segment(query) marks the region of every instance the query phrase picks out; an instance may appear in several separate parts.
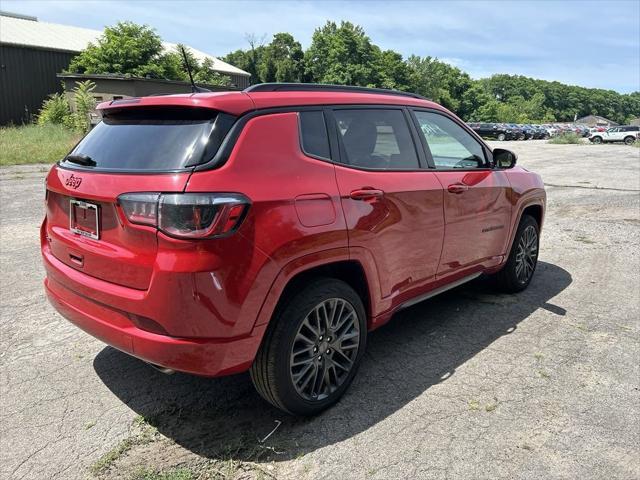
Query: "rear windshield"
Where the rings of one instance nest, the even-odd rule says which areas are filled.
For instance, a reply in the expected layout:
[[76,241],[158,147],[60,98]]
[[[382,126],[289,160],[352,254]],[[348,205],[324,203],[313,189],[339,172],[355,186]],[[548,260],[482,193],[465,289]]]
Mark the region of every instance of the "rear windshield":
[[[143,171],[165,171],[176,170],[206,162],[212,158],[231,125],[233,117],[210,110],[200,109],[132,109],[111,113],[107,113],[101,122],[92,129],[73,150],[71,154],[89,157],[96,165],[87,168],[94,170]],[[77,168],[77,164],[65,161],[65,166]]]

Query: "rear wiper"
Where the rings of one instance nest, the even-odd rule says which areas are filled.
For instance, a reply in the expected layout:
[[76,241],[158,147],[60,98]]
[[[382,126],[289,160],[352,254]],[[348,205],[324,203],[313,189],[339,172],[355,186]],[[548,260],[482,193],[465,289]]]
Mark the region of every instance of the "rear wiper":
[[90,157],[86,155],[78,154],[69,154],[63,159],[70,162],[85,166],[95,166],[97,163]]

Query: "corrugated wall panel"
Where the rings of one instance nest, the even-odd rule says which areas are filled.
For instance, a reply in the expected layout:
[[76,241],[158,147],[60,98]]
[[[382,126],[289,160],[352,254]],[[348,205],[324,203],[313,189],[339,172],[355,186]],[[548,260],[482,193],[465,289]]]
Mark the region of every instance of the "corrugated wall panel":
[[250,84],[250,77],[246,76],[231,74],[230,77],[232,82],[237,88],[242,89],[247,88]]
[[72,53],[36,49],[2,44],[0,48],[0,125],[11,123],[24,123],[29,121],[39,110],[44,100],[49,94],[62,91],[61,84],[55,75],[66,68],[73,57]]

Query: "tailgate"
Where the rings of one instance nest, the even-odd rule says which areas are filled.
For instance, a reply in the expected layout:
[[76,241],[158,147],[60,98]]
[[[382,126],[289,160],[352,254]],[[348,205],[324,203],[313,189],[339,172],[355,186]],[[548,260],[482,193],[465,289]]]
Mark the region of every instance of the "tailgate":
[[156,228],[126,223],[116,202],[119,194],[144,191],[183,192],[189,172],[158,174],[119,174],[76,171],[54,166],[47,177],[46,224],[46,235],[52,254],[59,260],[69,266],[88,275],[123,286],[144,290],[149,286],[157,251]]

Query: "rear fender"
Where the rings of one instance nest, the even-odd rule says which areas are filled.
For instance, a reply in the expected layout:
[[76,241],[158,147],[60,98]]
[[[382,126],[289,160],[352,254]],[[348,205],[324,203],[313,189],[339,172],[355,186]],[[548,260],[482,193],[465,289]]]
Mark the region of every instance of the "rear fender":
[[[290,281],[297,275],[314,268],[344,261],[355,260],[359,262],[364,271],[370,298],[368,311],[372,313],[371,318],[376,316],[380,307],[377,300],[380,289],[376,271],[371,270],[375,267],[368,258],[364,262],[350,254],[349,249],[345,247],[326,250],[303,256],[292,261],[282,268],[271,286],[256,320],[255,327],[260,327],[268,323],[271,319],[282,294]],[[369,326],[372,319],[368,319]]]

